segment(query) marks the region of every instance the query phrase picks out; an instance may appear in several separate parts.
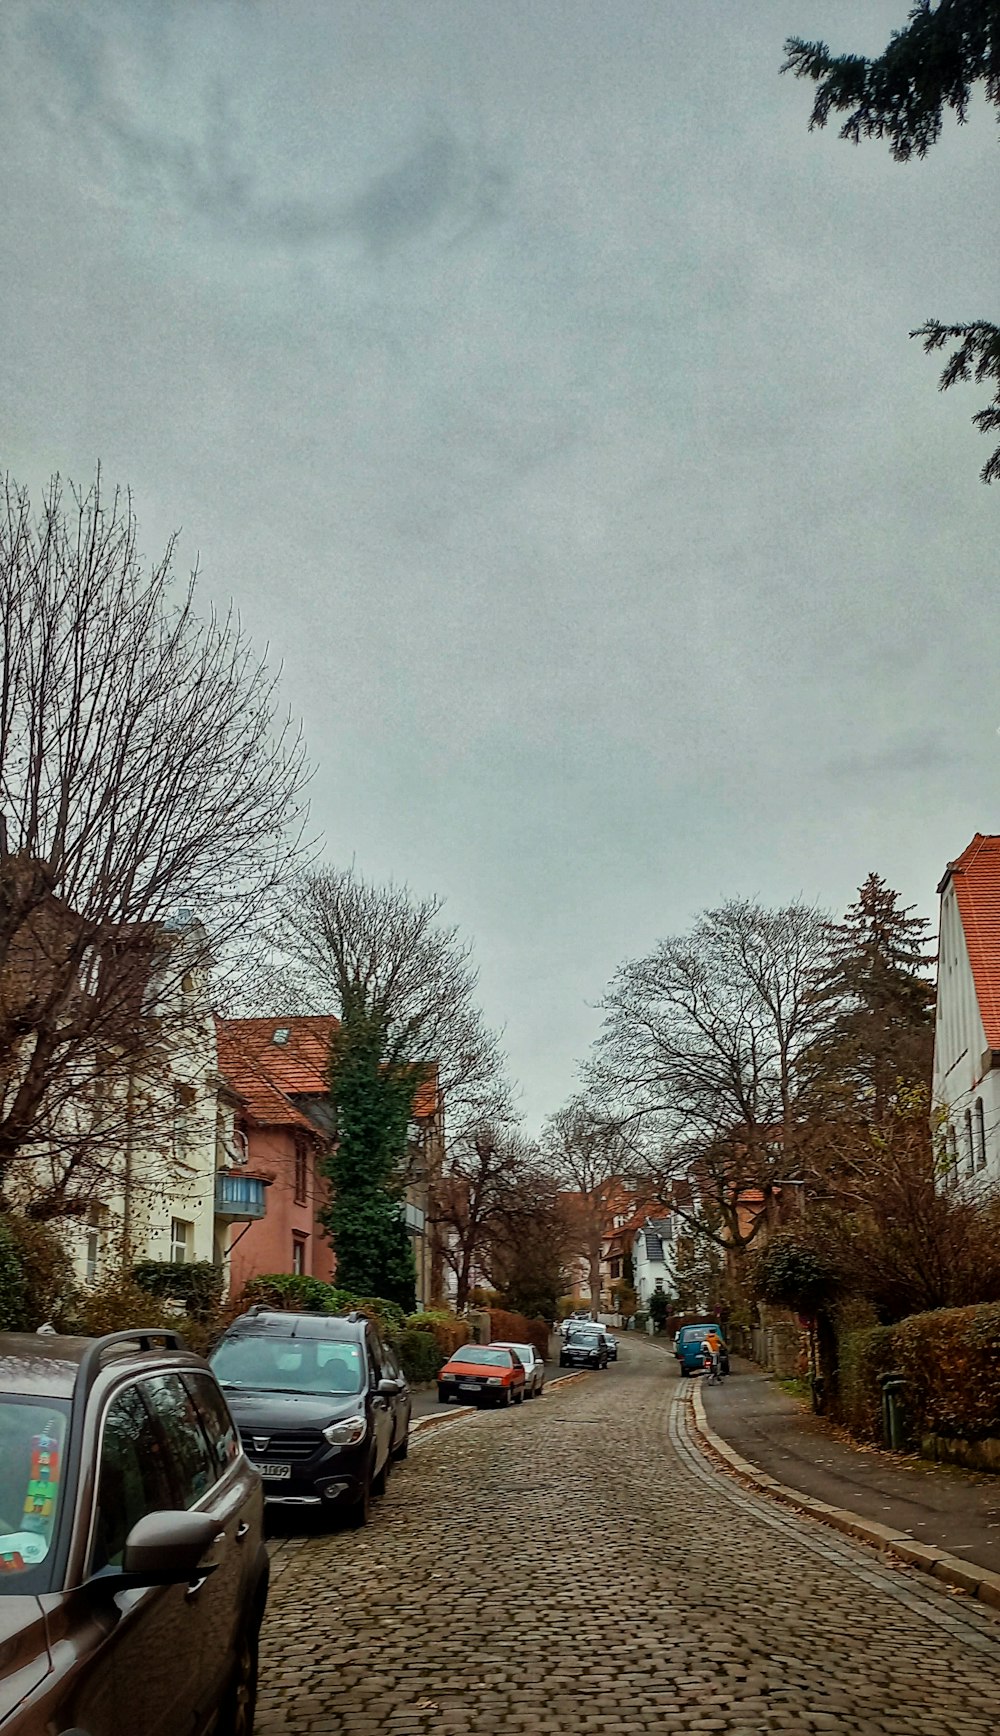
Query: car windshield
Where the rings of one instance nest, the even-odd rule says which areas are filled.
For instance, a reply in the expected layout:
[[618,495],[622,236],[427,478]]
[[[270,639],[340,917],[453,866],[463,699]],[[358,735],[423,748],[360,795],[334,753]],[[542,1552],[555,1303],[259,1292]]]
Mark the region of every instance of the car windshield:
[[0,1593],[42,1592],[49,1589],[48,1558],[59,1513],[63,1451],[68,1424],[69,1404],[59,1400],[38,1400],[6,1394],[0,1400]]
[[472,1346],[466,1346],[455,1353],[452,1361],[469,1364],[481,1364],[491,1366],[512,1366],[512,1359],[510,1351],[501,1348]]
[[358,1343],[332,1340],[241,1334],[221,1341],[211,1360],[216,1377],[224,1388],[240,1388],[314,1395],[354,1395],[364,1390],[365,1362],[362,1346]]
[[600,1335],[595,1328],[572,1330],[569,1336],[571,1343],[591,1344],[600,1342]]

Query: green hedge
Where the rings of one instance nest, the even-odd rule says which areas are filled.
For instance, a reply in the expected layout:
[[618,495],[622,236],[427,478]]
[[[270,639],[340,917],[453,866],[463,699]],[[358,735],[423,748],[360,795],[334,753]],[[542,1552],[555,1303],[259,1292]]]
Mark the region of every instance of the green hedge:
[[403,1330],[392,1335],[392,1342],[408,1380],[415,1383],[426,1383],[435,1381],[440,1369],[447,1358],[431,1332],[415,1328]]
[[149,1260],[135,1264],[132,1275],[136,1284],[151,1296],[183,1302],[188,1313],[196,1317],[207,1317],[218,1309],[222,1298],[224,1278],[223,1268],[209,1261],[178,1263],[160,1260]]
[[907,1404],[911,1420],[921,1436],[930,1434],[976,1442],[1000,1436],[1000,1303],[991,1303],[970,1307],[935,1311],[909,1317],[892,1329],[897,1366],[907,1381]]
[[881,1375],[897,1370],[906,1379],[905,1410],[915,1439],[975,1444],[1000,1438],[1000,1303],[990,1303],[965,1308],[936,1310],[911,1316],[896,1325],[843,1332],[839,1339],[839,1411],[846,1424],[863,1439],[880,1439]]
[[837,1414],[850,1430],[861,1439],[872,1441],[881,1440],[881,1389],[879,1376],[896,1369],[896,1357],[893,1327],[867,1327],[843,1331],[838,1340]]
[[241,1305],[247,1309],[254,1305],[281,1311],[298,1311],[334,1314],[356,1309],[370,1316],[385,1331],[401,1328],[404,1319],[403,1310],[393,1301],[382,1298],[359,1297],[328,1282],[302,1274],[279,1273],[259,1276],[247,1281],[240,1299]]

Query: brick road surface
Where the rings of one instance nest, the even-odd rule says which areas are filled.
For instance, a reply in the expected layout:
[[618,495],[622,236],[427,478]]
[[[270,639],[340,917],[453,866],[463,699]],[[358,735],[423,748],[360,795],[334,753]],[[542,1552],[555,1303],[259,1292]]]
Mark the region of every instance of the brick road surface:
[[368,1531],[318,1536],[279,1554],[264,1637],[257,1736],[368,1736],[436,1732],[444,1736],[644,1736],[648,1732],[718,1732],[725,1736],[818,1732],[862,1736],[992,1736],[1000,1723],[1000,1621],[979,1605],[935,1589],[931,1581],[745,1490],[703,1457],[689,1433],[690,1384],[676,1379],[673,1362],[650,1345],[625,1340],[620,1364],[510,1412],[478,1415],[428,1432],[397,1471]]

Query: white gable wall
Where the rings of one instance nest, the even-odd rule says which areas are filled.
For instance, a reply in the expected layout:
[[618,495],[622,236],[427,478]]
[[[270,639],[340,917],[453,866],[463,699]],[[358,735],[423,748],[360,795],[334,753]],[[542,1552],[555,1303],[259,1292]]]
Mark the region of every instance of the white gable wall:
[[633,1241],[633,1269],[638,1308],[643,1311],[647,1308],[651,1295],[659,1288],[669,1295],[675,1294],[674,1243],[672,1238],[661,1237],[662,1244],[666,1258],[662,1261],[654,1261],[647,1255],[644,1231],[638,1230]]
[[953,881],[950,877],[941,894],[937,1001],[933,1077],[933,1101],[946,1115],[945,1138],[950,1159],[948,1175],[951,1184],[971,1188],[1000,1185],[1000,1069],[992,1066]]

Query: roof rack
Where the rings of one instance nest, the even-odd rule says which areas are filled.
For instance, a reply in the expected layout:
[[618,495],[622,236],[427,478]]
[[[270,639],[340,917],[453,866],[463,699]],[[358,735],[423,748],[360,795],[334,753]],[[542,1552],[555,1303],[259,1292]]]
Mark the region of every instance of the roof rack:
[[105,1353],[117,1346],[136,1344],[141,1352],[147,1353],[158,1347],[171,1351],[187,1352],[188,1347],[181,1333],[171,1329],[147,1328],[116,1331],[97,1338],[88,1348],[81,1360],[74,1388],[74,1397],[81,1396],[86,1397],[102,1369]]

